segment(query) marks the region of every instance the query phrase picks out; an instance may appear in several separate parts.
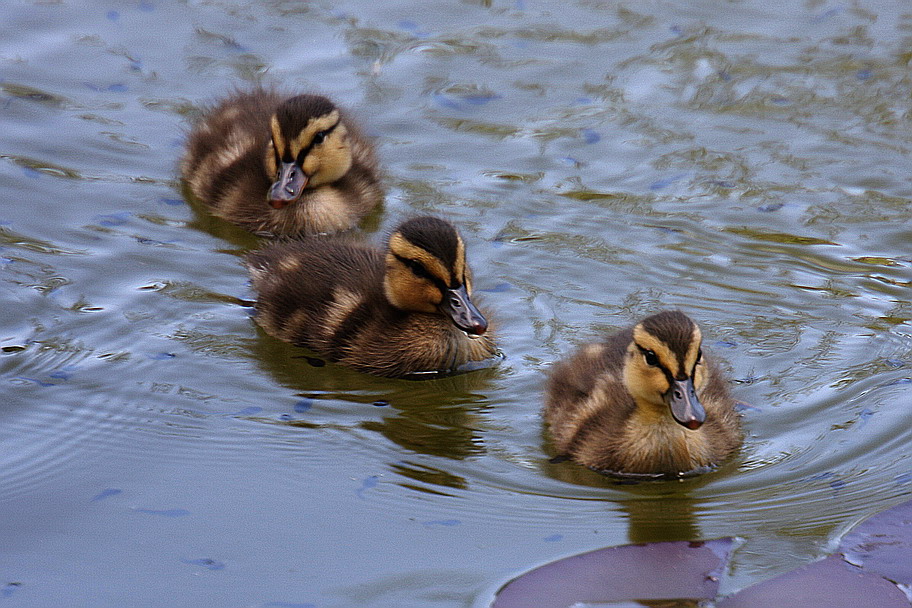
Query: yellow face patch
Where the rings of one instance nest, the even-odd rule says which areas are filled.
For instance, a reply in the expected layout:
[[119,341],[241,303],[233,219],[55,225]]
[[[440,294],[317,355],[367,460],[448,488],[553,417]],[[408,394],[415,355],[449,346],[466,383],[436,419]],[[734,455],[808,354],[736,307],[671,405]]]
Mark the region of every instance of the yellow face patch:
[[272,144],[279,157],[284,152],[287,146],[281,131],[277,116],[273,115],[270,122],[270,126],[272,138]]
[[465,246],[461,237],[457,233],[457,248],[456,257],[454,265],[454,269],[455,277],[465,284],[468,293],[471,294],[468,274],[465,259]]
[[333,110],[331,113],[311,119],[305,127],[291,143],[291,148],[292,154],[296,156],[298,152],[310,145],[316,133],[331,129],[339,123],[340,117],[338,110]]
[[683,361],[672,351],[666,343],[656,336],[646,331],[640,324],[634,328],[634,342],[642,348],[653,351],[657,357],[661,366],[668,371],[675,377],[679,379],[683,376],[690,376],[697,362],[702,340],[702,335],[698,326],[694,324],[687,350],[684,355]]
[[[451,269],[442,260],[428,251],[414,244],[397,232],[390,238],[386,264],[387,268],[384,285],[388,300],[399,309],[426,312],[436,312],[444,297],[443,286],[465,285],[467,294],[471,295],[471,286],[469,272],[465,262],[464,245],[461,239],[457,239],[457,256]],[[404,260],[409,260],[419,263],[429,276],[425,277],[419,275]]]
[[436,312],[439,305],[442,301],[443,295],[439,289],[430,280],[417,277],[397,256],[391,252],[386,255],[386,271],[384,279],[384,291],[388,300],[393,306],[402,310],[430,313]]
[[[337,109],[327,114],[311,119],[303,129],[290,141],[286,140],[282,132],[277,116],[273,115],[270,121],[270,128],[272,139],[266,150],[265,165],[267,173],[271,178],[278,173],[277,159],[288,158],[289,154],[296,162],[302,150],[308,150],[301,162],[301,168],[308,179],[306,187],[312,188],[331,183],[339,179],[349,171],[353,161],[345,124],[340,122],[341,116]],[[315,136],[322,132],[328,132],[324,140],[318,143],[314,141]]]
[[[665,370],[679,380],[693,375],[694,384],[699,390],[705,381],[702,362],[698,362],[702,337],[699,329],[695,324],[683,360],[660,338],[646,331],[641,324],[634,327],[632,343],[628,346],[627,361],[624,368],[624,381],[629,392],[639,403],[653,405],[655,413],[664,415],[665,401],[664,396],[671,387]],[[649,364],[641,349],[651,351],[655,356],[658,366]]]
[[429,273],[445,284],[450,285],[452,281],[452,277],[444,264],[435,256],[408,241],[401,234],[397,233],[391,237],[389,247],[390,252],[399,257],[420,262]]
[[702,333],[698,326],[694,325],[690,344],[685,357],[685,369],[687,373],[691,373],[697,363],[701,348],[702,340]]

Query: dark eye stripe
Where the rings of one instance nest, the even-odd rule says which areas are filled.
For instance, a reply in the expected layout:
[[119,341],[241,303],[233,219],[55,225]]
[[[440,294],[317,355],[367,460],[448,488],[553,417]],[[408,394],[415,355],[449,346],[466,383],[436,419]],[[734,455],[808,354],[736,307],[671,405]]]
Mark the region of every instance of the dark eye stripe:
[[645,358],[650,351],[656,356],[657,363],[656,367],[665,375],[668,381],[670,386],[674,383],[674,375],[662,364],[661,360],[659,360],[657,355],[652,351],[643,347],[638,344],[634,343],[638,350],[640,351],[641,355]]
[[428,271],[420,262],[401,256],[397,254],[393,254],[395,258],[412,271],[415,276],[431,281],[443,294],[447,289],[446,284]]
[[[329,134],[337,127],[339,123],[337,123],[328,128],[316,133],[309,144],[300,150],[295,161],[300,166],[302,166],[306,157],[315,145],[322,143]],[[283,162],[291,162],[290,156]],[[322,134],[322,138],[318,137]]]

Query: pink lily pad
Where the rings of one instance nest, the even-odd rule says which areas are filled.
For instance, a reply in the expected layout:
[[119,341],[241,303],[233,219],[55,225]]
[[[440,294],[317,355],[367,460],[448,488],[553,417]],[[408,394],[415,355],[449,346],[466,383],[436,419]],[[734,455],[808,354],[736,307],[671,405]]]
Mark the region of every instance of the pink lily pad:
[[847,563],[840,556],[832,555],[824,559],[810,564],[764,582],[753,585],[715,604],[716,608],[768,608],[776,606],[793,606],[805,608],[858,608],[864,606],[883,608],[909,608],[909,601],[897,585],[876,574],[866,573]]
[[865,571],[879,574],[893,581],[912,587],[912,500],[873,516],[860,524],[843,538],[839,550],[846,561],[860,567]]
[[678,600],[684,602],[715,599],[718,591],[719,577],[727,561],[732,543],[731,538],[697,542],[662,542],[643,545],[628,545],[601,549],[555,561],[535,569],[511,581],[499,590],[491,608],[567,608],[574,605],[582,606],[591,605],[618,607],[629,605],[638,600]]

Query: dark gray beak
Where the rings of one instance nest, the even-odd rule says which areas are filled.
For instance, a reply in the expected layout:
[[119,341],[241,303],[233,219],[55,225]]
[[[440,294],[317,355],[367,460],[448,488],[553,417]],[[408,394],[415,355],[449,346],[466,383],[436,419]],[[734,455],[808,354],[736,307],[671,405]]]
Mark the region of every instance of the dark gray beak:
[[705,422],[706,416],[705,410],[698,398],[691,377],[684,380],[674,380],[668,398],[670,408],[674,419],[680,424],[691,430],[696,430]]
[[276,209],[280,209],[294,202],[299,199],[308,181],[307,175],[293,162],[289,163],[283,162],[280,167],[275,181],[271,187],[268,196],[270,205]]
[[479,310],[474,306],[464,285],[457,288],[449,289],[444,292],[444,297],[439,307],[442,312],[450,317],[456,326],[467,333],[473,335],[483,335],[487,329],[488,322]]

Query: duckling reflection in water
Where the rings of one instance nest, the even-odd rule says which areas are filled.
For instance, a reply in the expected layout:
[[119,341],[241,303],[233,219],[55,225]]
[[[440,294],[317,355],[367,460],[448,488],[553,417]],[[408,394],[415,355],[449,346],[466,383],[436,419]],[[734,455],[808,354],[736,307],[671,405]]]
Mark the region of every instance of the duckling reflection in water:
[[721,370],[702,352],[700,328],[680,311],[665,311],[646,318],[634,326],[609,337],[603,342],[585,346],[569,359],[554,365],[548,381],[544,415],[558,452],[592,469],[614,474],[674,476],[717,465],[737,449],[741,441],[740,422]]
[[283,95],[273,90],[256,89],[248,92],[236,92],[207,112],[192,128],[181,167],[184,180],[192,193],[216,215],[256,233],[274,235],[290,235],[326,233],[349,229],[381,202],[383,195],[377,175],[377,162],[373,148],[351,119],[330,100],[318,95]]
[[256,304],[258,322],[271,336],[309,348],[333,360],[371,374],[394,377],[412,376],[416,374],[466,371],[499,356],[485,316],[473,303],[471,274],[466,262],[464,242],[451,223],[432,217],[418,217],[402,223],[389,238],[385,252],[376,248],[340,239],[317,238],[275,243],[247,257],[253,285],[259,295]]

